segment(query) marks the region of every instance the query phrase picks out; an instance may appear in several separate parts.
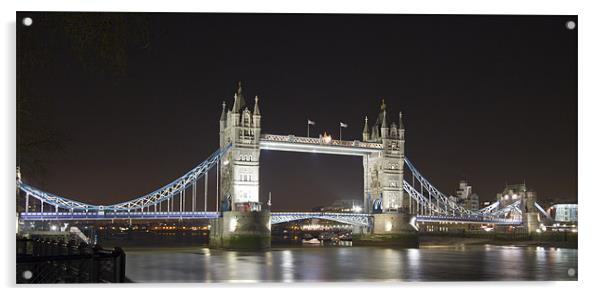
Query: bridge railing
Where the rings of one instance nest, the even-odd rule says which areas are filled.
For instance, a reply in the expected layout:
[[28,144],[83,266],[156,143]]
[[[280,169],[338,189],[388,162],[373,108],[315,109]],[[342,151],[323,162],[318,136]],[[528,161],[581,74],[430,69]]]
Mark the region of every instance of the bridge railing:
[[47,220],[88,220],[98,219],[102,220],[115,219],[127,219],[131,218],[138,219],[211,219],[219,217],[219,212],[199,212],[195,211],[169,212],[99,212],[94,211],[90,212],[34,212],[20,213],[20,219],[24,221]]
[[262,134],[259,140],[266,141],[286,143],[308,144],[317,145],[326,145],[348,147],[353,147],[375,149],[382,149],[383,145],[379,143],[369,143],[356,140],[352,141],[339,140],[333,139],[327,142],[325,140],[318,138],[306,137],[302,137],[291,135],[284,135]]
[[371,214],[353,213],[312,212],[311,212],[272,212],[272,224],[282,223],[299,220],[308,219],[322,219],[334,221],[347,224],[366,226],[370,226],[370,219],[372,216]]
[[474,216],[476,215],[468,216],[457,216],[435,215],[431,216],[427,215],[417,215],[417,222],[442,221],[451,222],[455,221],[460,222],[467,222],[499,224],[503,224],[514,225],[523,223],[521,219],[508,219],[492,217],[480,216]]

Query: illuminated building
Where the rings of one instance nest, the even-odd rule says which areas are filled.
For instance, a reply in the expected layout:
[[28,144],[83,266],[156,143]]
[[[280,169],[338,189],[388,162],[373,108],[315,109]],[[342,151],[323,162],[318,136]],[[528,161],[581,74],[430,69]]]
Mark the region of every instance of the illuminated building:
[[311,209],[316,212],[342,212],[346,213],[357,212],[362,212],[362,202],[357,200],[349,199],[345,199],[343,200],[338,200],[334,201],[331,205],[315,207],[315,208]]
[[572,222],[574,223],[578,221],[578,204],[556,204],[552,207],[551,207],[554,219],[557,222]]

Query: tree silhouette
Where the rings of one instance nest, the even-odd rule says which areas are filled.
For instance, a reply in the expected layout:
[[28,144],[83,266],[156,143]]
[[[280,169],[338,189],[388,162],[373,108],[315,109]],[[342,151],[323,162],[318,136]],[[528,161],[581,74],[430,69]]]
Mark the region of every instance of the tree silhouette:
[[[17,36],[17,96],[16,100],[17,124],[17,164],[26,177],[42,177],[46,172],[46,163],[49,158],[58,156],[68,140],[68,136],[43,123],[56,115],[45,112],[50,100],[32,91],[36,80],[41,78],[35,74],[42,70],[61,71],[59,56],[67,54],[73,57],[87,74],[94,78],[107,79],[114,83],[120,83],[127,73],[128,57],[134,49],[148,50],[150,45],[148,16],[144,14],[122,13],[33,13],[34,24],[30,27],[25,27],[18,21]],[[51,44],[39,44],[40,36],[45,40],[50,40]]]

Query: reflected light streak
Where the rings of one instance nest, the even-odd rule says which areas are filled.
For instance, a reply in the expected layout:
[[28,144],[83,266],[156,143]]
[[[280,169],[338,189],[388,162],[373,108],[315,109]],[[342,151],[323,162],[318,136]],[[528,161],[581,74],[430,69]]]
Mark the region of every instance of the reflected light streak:
[[292,252],[289,250],[286,250],[282,251],[282,256],[281,273],[283,277],[283,282],[293,282],[294,280],[294,264],[293,266],[294,261],[293,259]]

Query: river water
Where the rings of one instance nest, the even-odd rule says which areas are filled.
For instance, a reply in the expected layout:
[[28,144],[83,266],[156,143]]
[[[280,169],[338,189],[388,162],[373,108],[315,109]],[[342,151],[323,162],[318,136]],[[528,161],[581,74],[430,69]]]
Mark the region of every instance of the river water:
[[456,246],[432,247],[416,249],[398,249],[378,247],[322,247],[318,246],[277,248],[263,252],[246,252],[215,250],[203,247],[188,248],[126,249],[127,256],[126,275],[133,282],[263,282],[368,281],[451,281],[514,280],[577,280],[577,249],[480,245],[458,245]]

